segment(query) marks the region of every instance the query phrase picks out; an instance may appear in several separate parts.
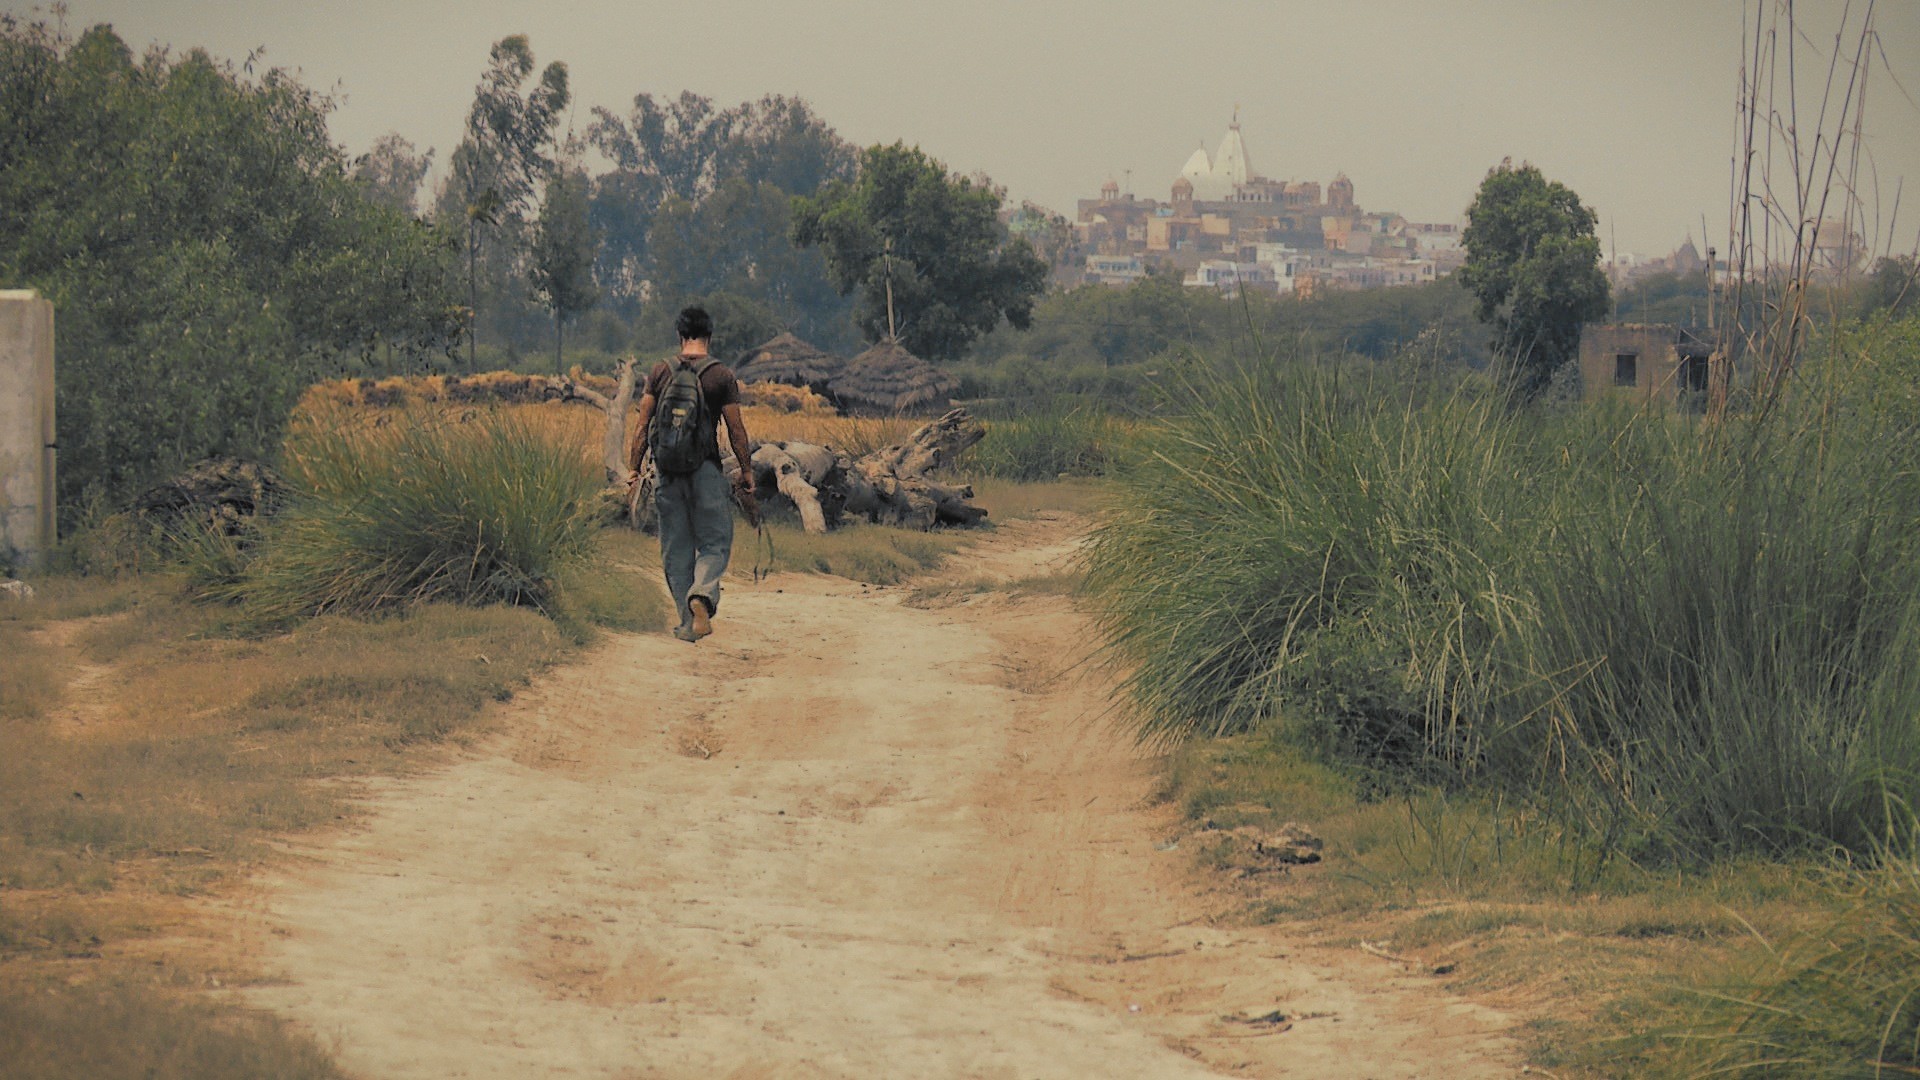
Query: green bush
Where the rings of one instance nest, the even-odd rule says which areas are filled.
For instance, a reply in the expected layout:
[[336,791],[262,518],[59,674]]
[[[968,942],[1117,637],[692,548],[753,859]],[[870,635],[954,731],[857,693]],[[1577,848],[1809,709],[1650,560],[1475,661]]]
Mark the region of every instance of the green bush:
[[577,450],[508,411],[469,413],[459,418],[424,410],[394,414],[386,426],[308,419],[289,436],[283,471],[292,495],[286,508],[264,526],[254,555],[231,581],[212,580],[209,593],[238,601],[250,618],[269,622],[325,612],[362,613],[434,600],[474,603],[500,602],[551,609],[558,575],[588,553],[594,540],[594,500],[602,486],[594,468]]
[[1620,849],[1695,857],[1835,845],[1866,852],[1920,795],[1920,596],[1920,464],[1904,413],[1856,406],[1846,378],[1813,380],[1764,421],[1733,419],[1713,427],[1665,414],[1596,408],[1515,412],[1469,385],[1431,401],[1408,400],[1393,385],[1295,366],[1196,382],[1186,414],[1153,431],[1091,547],[1089,586],[1142,712],[1142,737],[1163,741],[1252,730],[1277,720],[1321,751],[1422,780],[1486,784],[1531,795]]

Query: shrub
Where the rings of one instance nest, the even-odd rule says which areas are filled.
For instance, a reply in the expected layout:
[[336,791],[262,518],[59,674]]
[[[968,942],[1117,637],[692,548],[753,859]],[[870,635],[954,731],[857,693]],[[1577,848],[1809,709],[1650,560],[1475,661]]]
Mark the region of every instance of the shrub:
[[1768,419],[1707,426],[1663,414],[1592,408],[1514,412],[1470,384],[1435,400],[1403,400],[1392,384],[1295,366],[1195,384],[1186,413],[1154,433],[1155,454],[1139,454],[1091,548],[1089,582],[1117,657],[1129,664],[1144,739],[1163,741],[1252,730],[1277,719],[1310,745],[1398,776],[1486,784],[1531,795],[1619,847],[1692,856],[1837,845],[1863,852],[1884,836],[1892,807],[1920,799],[1920,603],[1911,586],[1920,570],[1920,456],[1891,412],[1852,407],[1844,381],[1808,384]]
[[595,468],[575,445],[557,440],[526,419],[506,412],[468,412],[458,417],[421,409],[391,414],[389,424],[350,422],[335,413],[301,417],[289,437],[283,471],[293,495],[286,509],[264,526],[257,552],[233,582],[212,584],[211,593],[240,601],[250,617],[270,621],[325,612],[369,612],[433,599],[470,603],[501,602],[548,610],[554,597],[556,577],[568,564],[585,556],[593,543],[594,498],[602,487]]

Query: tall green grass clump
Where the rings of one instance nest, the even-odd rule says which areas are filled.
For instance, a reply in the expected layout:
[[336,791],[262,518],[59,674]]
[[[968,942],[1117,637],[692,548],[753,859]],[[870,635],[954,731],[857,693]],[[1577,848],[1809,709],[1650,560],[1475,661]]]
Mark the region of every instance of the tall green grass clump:
[[1094,407],[1042,402],[1034,409],[986,420],[987,436],[962,457],[960,467],[967,472],[1025,483],[1063,478],[1104,476],[1125,433],[1117,419]]
[[435,600],[469,603],[503,602],[549,610],[562,572],[589,553],[595,537],[594,500],[601,486],[596,469],[579,451],[508,411],[453,415],[424,410],[393,414],[383,427],[326,415],[298,420],[287,442],[283,471],[292,495],[286,508],[264,526],[254,555],[231,581],[213,590],[239,602],[250,616],[267,622],[327,612],[364,613]]
[[1763,421],[1732,419],[1711,426],[1664,413],[1615,408],[1517,409],[1469,384],[1446,395],[1408,396],[1389,383],[1296,364],[1281,369],[1235,370],[1193,381],[1183,414],[1149,431],[1090,550],[1089,584],[1117,658],[1127,664],[1145,739],[1166,742],[1280,725],[1319,752],[1397,776],[1523,793],[1622,850],[1694,857],[1836,845],[1866,852],[1920,795],[1920,495],[1911,417],[1857,406],[1843,382],[1816,380]]

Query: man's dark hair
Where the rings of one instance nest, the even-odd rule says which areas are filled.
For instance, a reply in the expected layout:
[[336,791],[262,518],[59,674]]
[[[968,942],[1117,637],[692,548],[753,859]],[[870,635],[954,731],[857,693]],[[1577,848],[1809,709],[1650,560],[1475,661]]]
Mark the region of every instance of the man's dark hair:
[[691,306],[680,310],[676,323],[677,335],[683,340],[695,340],[710,339],[713,334],[713,325],[711,317],[705,309],[697,306]]

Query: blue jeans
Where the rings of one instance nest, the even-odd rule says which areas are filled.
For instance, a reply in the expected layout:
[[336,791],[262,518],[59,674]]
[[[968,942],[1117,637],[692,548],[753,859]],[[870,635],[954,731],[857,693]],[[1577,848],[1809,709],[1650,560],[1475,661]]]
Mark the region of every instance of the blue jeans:
[[691,474],[659,474],[654,495],[665,578],[682,626],[690,623],[689,598],[697,596],[705,600],[710,614],[718,611],[721,583],[730,558],[734,524],[730,485],[718,462],[709,459]]

